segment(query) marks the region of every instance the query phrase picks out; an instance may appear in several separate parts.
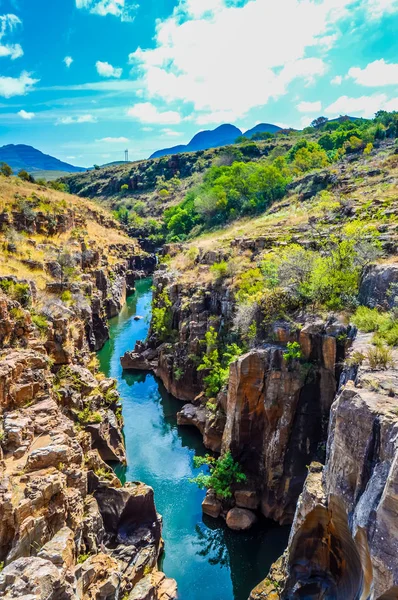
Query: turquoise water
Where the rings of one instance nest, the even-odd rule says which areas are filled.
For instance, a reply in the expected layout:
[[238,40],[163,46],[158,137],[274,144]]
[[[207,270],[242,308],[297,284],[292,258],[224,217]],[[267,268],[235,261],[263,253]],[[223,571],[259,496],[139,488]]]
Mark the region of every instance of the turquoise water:
[[[289,529],[278,527],[266,521],[248,533],[236,533],[227,529],[222,520],[215,520],[202,516],[201,505],[204,493],[188,480],[197,473],[193,466],[193,454],[205,454],[201,436],[195,428],[177,426],[176,414],[183,404],[167,393],[162,383],[149,373],[123,373],[120,364],[120,356],[133,349],[136,341],[146,339],[149,324],[151,296],[151,279],[137,282],[137,292],[129,298],[121,314],[110,322],[111,338],[98,354],[102,371],[108,376],[116,378],[123,404],[124,428],[128,466],[117,473],[122,479],[143,481],[154,488],[157,509],[164,518],[163,535],[165,542],[165,552],[161,567],[168,576],[177,579],[180,600],[247,600],[251,589],[266,576],[270,565],[284,550],[287,544]],[[133,315],[145,316],[143,320],[135,321]]]

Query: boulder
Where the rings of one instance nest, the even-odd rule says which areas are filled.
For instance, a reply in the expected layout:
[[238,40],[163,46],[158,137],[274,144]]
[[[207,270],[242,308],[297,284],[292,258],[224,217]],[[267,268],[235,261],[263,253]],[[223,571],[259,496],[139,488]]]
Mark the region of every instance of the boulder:
[[371,265],[365,270],[361,283],[359,294],[359,303],[371,308],[378,307],[385,309],[389,309],[398,304],[398,289],[394,289],[394,285],[398,287],[398,263],[389,264]]
[[226,519],[226,523],[229,528],[236,531],[241,531],[250,529],[257,521],[257,518],[255,514],[249,510],[235,507],[228,511]]
[[220,500],[217,499],[215,494],[212,490],[208,490],[204,499],[202,503],[202,509],[203,513],[211,517],[216,518],[220,516],[222,508],[222,504]]
[[51,540],[44,545],[38,554],[38,557],[48,560],[56,566],[57,568],[68,569],[74,564],[75,545],[74,544],[74,533],[70,528],[65,526],[56,533]]

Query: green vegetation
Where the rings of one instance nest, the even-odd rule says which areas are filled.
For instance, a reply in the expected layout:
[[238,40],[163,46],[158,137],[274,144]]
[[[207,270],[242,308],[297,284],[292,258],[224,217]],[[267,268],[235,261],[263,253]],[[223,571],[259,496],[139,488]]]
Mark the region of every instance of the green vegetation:
[[196,484],[202,489],[212,489],[218,498],[223,499],[232,498],[232,486],[238,483],[242,483],[246,481],[246,476],[242,471],[241,466],[233,458],[229,451],[217,459],[209,455],[202,457],[194,457],[194,464],[195,468],[205,465],[209,466],[210,471],[209,475],[201,473],[189,481]]
[[198,371],[204,371],[207,373],[204,378],[205,390],[208,397],[214,397],[227,382],[229,373],[229,365],[242,354],[242,349],[236,344],[227,345],[224,351],[220,350],[219,345],[218,334],[211,325],[205,336],[206,351],[198,368]]
[[152,330],[160,341],[170,341],[172,334],[172,313],[171,308],[172,304],[166,290],[162,290],[164,291],[154,296],[152,304]]
[[14,300],[18,301],[21,305],[25,307],[29,305],[31,300],[31,292],[29,284],[15,282],[11,279],[4,279],[0,281],[0,289]]
[[102,422],[102,417],[100,413],[98,412],[92,412],[90,404],[83,409],[83,410],[78,412],[77,415],[78,422],[82,425],[90,424],[93,423],[97,423],[97,424]]
[[77,563],[80,564],[84,563],[91,555],[90,551],[89,553],[80,554],[77,559]]
[[376,340],[381,340],[392,346],[398,346],[398,322],[393,313],[387,312],[379,312],[376,308],[372,309],[363,306],[359,306],[352,318],[352,322],[361,330],[365,332],[375,332],[375,336]]
[[300,360],[303,356],[301,350],[300,344],[297,342],[288,342],[287,345],[287,350],[284,354],[283,356],[285,360],[289,363],[295,360]]
[[31,316],[33,324],[37,327],[42,334],[46,333],[48,329],[49,325],[49,323],[47,319],[44,315],[35,313],[31,311]]
[[390,366],[393,367],[394,365],[391,349],[386,346],[382,343],[378,343],[374,347],[370,347],[366,355],[367,360],[368,358],[369,365],[372,370],[381,370],[386,369]]
[[211,228],[244,215],[260,213],[272,202],[282,197],[285,192],[288,180],[281,170],[272,165],[250,162],[235,162],[229,166],[213,166],[206,173],[203,184],[195,190],[188,193],[184,201],[178,205],[167,209],[164,214],[165,225],[169,233],[168,236],[170,240],[183,238],[197,225]]
[[7,163],[3,162],[1,162],[0,165],[0,172],[3,176],[8,177],[9,177],[13,174],[13,170],[12,169]]

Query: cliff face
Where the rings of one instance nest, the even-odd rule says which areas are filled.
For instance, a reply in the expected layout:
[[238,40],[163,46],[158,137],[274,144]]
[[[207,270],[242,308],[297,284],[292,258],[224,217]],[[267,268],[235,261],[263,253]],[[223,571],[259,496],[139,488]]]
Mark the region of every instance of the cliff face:
[[[91,364],[89,341],[85,336],[85,323],[74,313],[73,325],[82,335],[72,336],[68,319],[54,319],[45,336],[40,336],[32,321],[31,312],[2,294],[0,301],[3,340],[0,385],[1,440],[0,445],[0,562],[5,563],[0,575],[0,591],[6,599],[25,597],[43,599],[119,598],[121,594],[137,600],[151,594],[152,598],[175,597],[175,584],[156,570],[161,547],[161,520],[156,511],[152,489],[142,484],[127,484],[123,488],[105,461],[126,462],[119,410],[119,400],[114,381],[102,378]],[[24,342],[24,349],[17,343],[21,338]]]
[[73,197],[57,194],[47,199],[37,196],[37,187],[30,186],[31,196],[21,197],[24,184],[11,180],[0,184],[2,194],[9,193],[8,187],[18,186],[20,194],[9,203],[0,215],[0,224],[7,226],[6,234],[0,230],[4,252],[0,256],[0,596],[9,600],[22,597],[34,600],[147,599],[165,600],[176,596],[176,584],[156,569],[162,548],[161,517],[157,514],[152,489],[140,482],[122,485],[107,462],[126,464],[120,401],[115,382],[99,373],[94,350],[100,349],[108,338],[108,319],[118,313],[134,288],[134,280],[152,273],[156,259],[142,253],[135,242],[122,234],[113,220],[99,209]]
[[[344,356],[347,336],[351,335],[351,330],[334,318],[327,322],[309,316],[299,329],[284,321],[274,322],[270,335],[276,342],[263,345],[242,356],[231,365],[227,388],[219,393],[216,400],[210,404],[203,393],[203,374],[197,370],[198,362],[194,359],[203,353],[203,338],[211,325],[221,332],[231,327],[235,303],[229,291],[213,284],[204,287],[193,284],[188,288],[178,284],[167,274],[158,271],[155,277],[155,296],[160,297],[166,290],[170,304],[170,320],[174,342],[160,344],[153,329],[146,344],[138,344],[134,352],[126,354],[121,360],[125,369],[152,369],[162,380],[167,389],[178,398],[188,402],[177,416],[179,425],[195,425],[203,433],[204,444],[210,449],[220,453],[230,450],[235,459],[241,463],[249,479],[248,490],[260,498],[261,513],[283,524],[292,523],[297,499],[302,490],[307,472],[306,466],[317,457],[323,457],[330,409],[336,393],[340,370],[339,363]],[[302,360],[290,360],[284,358],[287,341],[300,343]],[[205,512],[214,512],[213,507],[205,508]],[[258,508],[258,500],[252,508]]]
[[[395,598],[397,593],[398,571],[397,489],[398,481],[397,465],[398,449],[397,443],[398,423],[396,396],[398,392],[398,380],[396,368],[373,372],[365,362],[359,369],[347,368],[342,377],[343,385],[331,409],[325,467],[312,465],[297,507],[288,549],[282,562],[266,580],[252,592],[252,600],[267,598],[312,598],[327,597],[351,599],[360,598],[378,599]],[[363,352],[370,343],[370,335],[360,335],[354,342],[352,352]],[[276,586],[270,585],[271,580],[277,581],[281,582]]]

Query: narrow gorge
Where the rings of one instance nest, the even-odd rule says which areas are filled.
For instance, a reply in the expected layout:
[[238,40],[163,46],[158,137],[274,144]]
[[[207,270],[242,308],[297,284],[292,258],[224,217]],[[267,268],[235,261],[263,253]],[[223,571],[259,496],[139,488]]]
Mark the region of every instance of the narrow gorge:
[[[257,142],[238,141],[234,146],[97,169],[64,179],[53,187],[0,174],[0,597],[34,600],[393,600],[398,598],[398,154],[398,121],[387,113],[371,121],[337,120],[330,130],[313,127],[303,134],[291,130]],[[340,144],[334,154],[327,154],[321,142]]]

